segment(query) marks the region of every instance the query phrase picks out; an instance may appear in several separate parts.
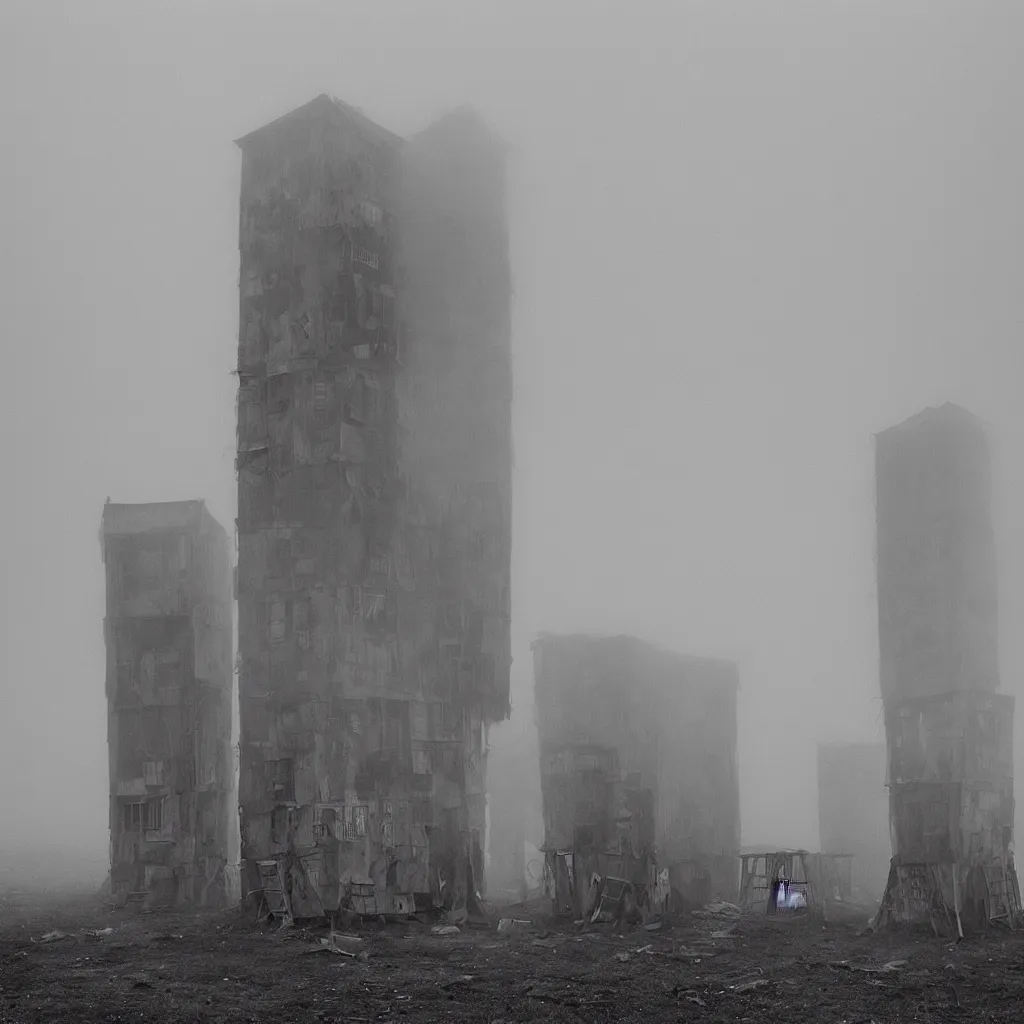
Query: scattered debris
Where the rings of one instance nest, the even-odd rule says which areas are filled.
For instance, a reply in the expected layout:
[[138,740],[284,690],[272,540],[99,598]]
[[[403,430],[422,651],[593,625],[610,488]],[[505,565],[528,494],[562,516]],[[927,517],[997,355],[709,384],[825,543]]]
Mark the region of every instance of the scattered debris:
[[880,969],[883,972],[887,972],[899,970],[908,965],[908,961],[904,959],[897,959],[884,963]]
[[705,945],[699,941],[692,946],[684,945],[679,945],[674,948],[673,953],[677,959],[710,958],[721,954],[722,950],[710,945]]
[[525,927],[529,927],[532,923],[531,921],[511,918],[503,918],[498,921],[497,932],[504,934],[521,929]]
[[113,928],[109,927],[103,929],[87,929],[82,933],[85,938],[98,939],[113,934]]
[[691,912],[694,917],[703,918],[720,918],[724,917],[735,918],[742,916],[743,910],[735,904],[719,900],[709,902],[701,909],[695,910]]
[[757,988],[769,985],[771,983],[769,979],[760,978],[748,981],[735,986],[730,987],[730,991],[737,993],[742,993],[753,990]]
[[833,968],[872,974],[896,972],[909,964],[907,960],[894,960],[886,962],[880,966],[864,965],[858,965],[846,960],[832,961],[830,964]]
[[670,992],[678,999],[682,997],[687,1001],[706,1008],[706,1004],[697,991],[691,988],[684,988],[677,985]]
[[47,944],[71,938],[71,936],[58,930],[53,930],[43,935],[37,940],[31,940],[40,944]]
[[614,959],[620,962],[625,962],[629,961],[631,957],[629,953],[625,952],[621,952],[614,955]]
[[364,940],[360,937],[343,933],[331,932],[329,939],[327,941],[331,948],[338,952],[348,953],[352,955],[356,955],[363,951],[365,946]]
[[466,974],[442,983],[439,983],[439,987],[443,990],[448,991],[458,985],[465,985],[469,984],[476,979],[476,975],[470,975]]
[[365,961],[369,958],[364,946],[364,942],[360,937],[331,932],[329,937],[321,938],[317,944],[300,951],[303,955],[307,954],[328,952],[349,958]]
[[438,936],[453,936],[461,933],[460,927],[453,925],[444,925],[442,926],[436,926],[431,929],[431,934]]
[[612,1000],[604,998],[586,1000],[568,999],[548,991],[538,991],[535,986],[531,985],[522,993],[526,998],[548,1002],[563,1006],[575,1008],[606,1007],[614,1005]]

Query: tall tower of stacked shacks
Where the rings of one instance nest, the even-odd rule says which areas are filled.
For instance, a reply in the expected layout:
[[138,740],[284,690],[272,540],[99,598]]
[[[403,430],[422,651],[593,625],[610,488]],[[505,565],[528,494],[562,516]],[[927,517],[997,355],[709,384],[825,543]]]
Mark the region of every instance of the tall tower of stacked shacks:
[[103,508],[101,538],[106,577],[106,680],[110,785],[111,887],[117,901],[213,906],[226,897],[226,868],[235,858],[229,846],[233,813],[233,759],[231,745],[232,635],[231,567],[227,535],[200,500],[142,505],[109,504]]
[[877,557],[881,683],[887,739],[892,863],[880,921],[940,920],[955,928],[987,920],[1013,919],[1019,901],[1012,852],[1013,819],[1013,697],[999,692],[996,556],[991,510],[991,464],[986,430],[976,416],[949,404],[928,410],[878,435],[876,443],[877,511]]
[[594,876],[611,883],[614,897],[626,882],[639,902],[654,908],[676,895],[692,902],[707,900],[714,894],[734,900],[737,888],[740,835],[738,774],[736,761],[738,672],[732,663],[669,653],[631,637],[544,636],[534,644],[535,696],[540,747],[546,869],[554,888],[555,912],[577,916],[595,910]]
[[240,221],[241,289],[238,415],[238,584],[240,661],[240,801],[244,888],[257,888],[269,865],[283,884],[293,914],[304,917],[346,906],[360,913],[403,913],[418,905],[445,908],[459,917],[483,882],[487,725],[508,715],[510,654],[511,442],[510,286],[502,147],[471,112],[452,113],[409,141],[402,140],[342,102],[323,96],[239,141],[243,153]]

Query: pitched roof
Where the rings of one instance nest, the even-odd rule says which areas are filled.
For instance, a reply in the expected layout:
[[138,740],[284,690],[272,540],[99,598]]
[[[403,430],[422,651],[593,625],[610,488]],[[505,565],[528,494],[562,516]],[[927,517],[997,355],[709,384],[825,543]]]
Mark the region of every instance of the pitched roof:
[[114,504],[109,502],[104,505],[102,520],[102,531],[105,536],[187,531],[205,527],[224,533],[223,528],[208,511],[202,498],[186,501],[134,504]]
[[634,657],[655,658],[663,664],[700,670],[714,669],[735,685],[739,685],[737,666],[735,662],[725,659],[679,653],[629,635],[600,635],[580,633],[570,634],[556,634],[541,632],[530,646],[532,650],[548,648],[574,649],[580,653],[587,651],[597,655],[600,651],[616,652]]
[[960,423],[980,431],[986,431],[985,421],[970,411],[952,402],[947,402],[939,406],[927,407],[903,421],[880,432],[877,436],[900,432],[908,432],[923,427],[945,424]]
[[507,153],[511,147],[490,128],[483,116],[472,106],[465,105],[456,108],[438,118],[417,134],[416,138],[429,139],[434,136],[449,139],[453,137],[463,139],[471,137],[485,141],[488,145],[502,153]]
[[244,149],[251,143],[269,136],[285,125],[301,120],[323,119],[341,128],[350,128],[355,126],[372,135],[379,141],[399,145],[405,142],[401,137],[378,124],[354,107],[326,94],[321,94],[314,99],[236,140],[236,145]]

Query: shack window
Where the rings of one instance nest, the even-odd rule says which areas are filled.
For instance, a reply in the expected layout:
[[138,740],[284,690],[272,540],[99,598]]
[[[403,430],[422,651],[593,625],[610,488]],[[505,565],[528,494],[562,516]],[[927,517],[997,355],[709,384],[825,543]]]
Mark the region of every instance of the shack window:
[[278,574],[286,576],[290,573],[292,558],[292,545],[291,538],[286,536],[279,536],[274,539],[273,557],[274,561],[273,570]]
[[445,735],[448,724],[446,720],[445,709],[445,705],[443,701],[433,701],[430,705],[430,737],[433,739],[439,739]]
[[385,593],[364,592],[363,597],[364,617],[366,624],[372,628],[383,629],[386,624],[386,614],[387,610]]
[[179,652],[175,650],[161,650],[155,652],[154,665],[155,684],[160,689],[173,689],[178,687],[182,684],[181,671],[181,658]]
[[374,270],[379,270],[379,255],[361,246],[353,246],[352,257],[353,262],[359,263],[367,266]]
[[379,388],[374,384],[367,383],[363,393],[364,411],[364,418],[367,423],[374,423],[378,421],[380,417],[380,395]]
[[319,824],[314,827],[314,835],[319,838],[337,837],[337,813],[335,808],[331,807],[325,807],[321,809],[321,820]]
[[386,579],[390,577],[390,559],[386,556],[375,555],[370,557],[369,562],[369,571],[371,575],[385,578]]
[[363,424],[366,420],[364,406],[366,386],[363,376],[357,375],[350,385],[347,392],[347,411],[350,418]]
[[359,207],[362,218],[368,223],[376,227],[381,225],[383,221],[383,213],[381,207],[369,200],[363,200]]
[[399,702],[388,701],[384,704],[382,747],[385,752],[397,754],[401,752],[402,744],[402,710]]
[[139,551],[138,560],[138,564],[140,575],[144,578],[149,580],[160,577],[162,570],[162,554],[159,548],[144,548]]
[[133,662],[130,660],[122,660],[117,663],[117,686],[119,694],[123,695],[133,688]]
[[433,820],[433,810],[431,798],[427,797],[415,797],[412,802],[412,822],[414,826],[423,826],[431,824]]
[[149,799],[151,800],[126,802],[122,806],[122,832],[135,832],[159,830],[163,827],[163,799]]
[[294,774],[293,763],[290,758],[268,762],[269,788],[275,800],[279,803],[286,803],[293,802],[295,798],[294,791]]
[[346,806],[344,813],[344,825],[345,839],[350,841],[367,835],[367,807],[364,805]]
[[282,601],[275,601],[271,603],[270,612],[270,638],[272,642],[279,642],[284,639],[286,631],[286,604]]
[[275,807],[272,812],[271,817],[271,841],[276,844],[284,843],[287,841],[289,825],[289,809],[286,807]]

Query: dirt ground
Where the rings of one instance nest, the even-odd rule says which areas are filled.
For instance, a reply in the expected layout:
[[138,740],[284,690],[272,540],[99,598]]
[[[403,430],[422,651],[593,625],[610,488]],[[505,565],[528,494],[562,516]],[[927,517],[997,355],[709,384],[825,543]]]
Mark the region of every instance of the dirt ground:
[[[495,927],[445,936],[432,934],[430,923],[410,922],[349,929],[362,938],[365,956],[347,957],[322,945],[328,929],[260,927],[240,911],[195,917],[110,911],[91,899],[10,893],[0,897],[0,1022],[337,1022],[705,1021],[775,1022],[1024,1021],[1024,937],[1003,932],[954,944],[926,934],[857,935],[864,921],[824,924],[817,919],[686,915],[655,930],[596,927],[583,933],[543,923],[534,909],[533,922],[502,936]],[[47,943],[38,940],[56,929],[67,936]],[[93,937],[86,930],[109,930]]]

